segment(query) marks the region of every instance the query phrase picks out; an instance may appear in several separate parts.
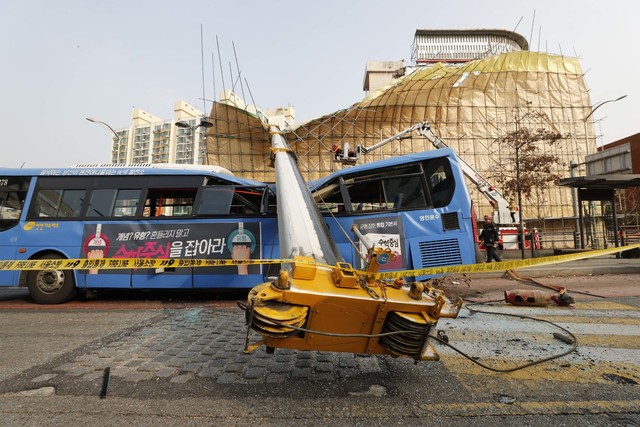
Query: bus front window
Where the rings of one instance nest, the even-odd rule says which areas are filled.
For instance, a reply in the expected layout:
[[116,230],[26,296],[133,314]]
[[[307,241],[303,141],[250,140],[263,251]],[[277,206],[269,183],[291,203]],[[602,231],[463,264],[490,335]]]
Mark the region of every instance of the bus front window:
[[13,177],[0,177],[0,231],[8,229],[17,224],[20,219],[24,205],[24,199],[27,192],[22,189],[29,185],[29,181],[27,179],[25,183]]
[[18,224],[19,219],[22,213],[24,206],[24,202],[30,180],[22,177],[0,177],[0,231],[8,229]]
[[22,209],[22,202],[18,196],[17,192],[6,192],[0,191],[0,219],[7,220],[19,219]]

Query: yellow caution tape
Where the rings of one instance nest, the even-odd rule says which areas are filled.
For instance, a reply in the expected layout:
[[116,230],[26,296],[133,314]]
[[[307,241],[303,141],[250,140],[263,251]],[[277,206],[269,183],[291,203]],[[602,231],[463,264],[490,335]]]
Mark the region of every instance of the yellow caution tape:
[[6,260],[0,261],[0,270],[42,270],[46,269],[67,270],[102,269],[129,269],[152,268],[178,268],[201,267],[211,267],[243,265],[274,264],[292,262],[295,260],[269,259],[232,260],[226,259],[168,259],[164,258],[160,259],[146,258],[95,258],[93,259],[58,259],[20,260]]
[[[333,269],[337,267],[298,259],[254,259],[244,260],[222,259],[178,259],[128,258],[104,258],[84,259],[50,259],[28,260],[0,260],[0,270],[44,270],[48,269],[63,270],[114,269],[167,268],[187,268],[274,264],[305,263]],[[355,269],[351,270],[355,273],[382,280],[400,277],[429,276],[456,273],[477,273],[495,271],[503,271],[521,268],[560,263],[574,260],[583,259],[606,255],[637,248],[640,248],[640,243],[627,246],[562,255],[492,263],[472,264],[445,266],[420,269],[371,273]]]
[[536,266],[553,264],[566,262],[580,259],[584,259],[606,255],[637,248],[640,248],[640,244],[634,244],[621,247],[583,252],[554,256],[489,263],[447,266],[401,271],[377,273],[375,277],[378,279],[393,279],[399,276],[407,277],[418,276],[425,276],[458,273],[478,273],[496,271],[503,271]]

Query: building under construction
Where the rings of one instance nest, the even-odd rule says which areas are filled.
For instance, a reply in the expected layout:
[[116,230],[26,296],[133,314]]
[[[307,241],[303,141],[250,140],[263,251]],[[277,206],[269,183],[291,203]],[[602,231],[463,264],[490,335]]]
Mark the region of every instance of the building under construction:
[[[444,30],[417,30],[414,39],[412,65],[406,67],[402,61],[372,65],[365,79],[366,97],[352,106],[286,129],[286,137],[297,156],[300,169],[306,179],[316,179],[346,166],[334,160],[333,146],[369,147],[420,122],[427,121],[435,133],[484,176],[490,178],[497,167],[502,169],[511,153],[496,141],[518,128],[547,129],[563,136],[552,145],[541,145],[540,149],[557,156],[560,160],[555,167],[560,175],[569,176],[569,162],[579,163],[596,149],[593,121],[589,121],[592,109],[583,71],[577,58],[530,51],[524,38],[516,33],[500,30],[449,31]],[[257,109],[242,108],[228,103],[215,102],[209,119],[215,124],[207,133],[207,162],[229,169],[237,176],[265,181],[274,181],[273,171],[269,166],[269,134]],[[552,186],[523,201],[522,215],[525,220],[573,218],[575,214],[571,189]],[[411,137],[392,142],[360,159],[362,163],[405,154],[434,149],[429,141],[416,134]],[[492,210],[486,200],[470,186],[475,203],[483,213]],[[372,87],[373,80],[389,84],[379,88]],[[430,45],[441,43],[437,50]]]

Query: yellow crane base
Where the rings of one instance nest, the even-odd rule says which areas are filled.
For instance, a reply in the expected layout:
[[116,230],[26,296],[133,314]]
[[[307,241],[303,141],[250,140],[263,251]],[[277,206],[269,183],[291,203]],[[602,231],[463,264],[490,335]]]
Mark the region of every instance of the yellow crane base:
[[305,263],[303,268],[293,266],[291,277],[284,269],[277,279],[254,287],[248,295],[246,314],[249,327],[260,334],[262,338],[254,344],[245,346],[245,352],[252,352],[264,344],[269,352],[275,348],[368,354],[384,354],[396,357],[410,357],[416,360],[438,360],[439,356],[429,342],[429,334],[435,327],[439,318],[456,318],[463,300],[459,300],[452,304],[441,291],[420,282],[409,283],[370,281],[360,275],[357,279],[358,287],[344,286],[344,275],[326,267],[314,266]]

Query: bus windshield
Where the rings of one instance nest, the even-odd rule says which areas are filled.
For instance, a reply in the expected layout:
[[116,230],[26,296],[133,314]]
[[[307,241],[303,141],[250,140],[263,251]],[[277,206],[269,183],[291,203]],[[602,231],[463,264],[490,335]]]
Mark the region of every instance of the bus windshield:
[[8,229],[18,224],[23,208],[27,192],[29,185],[30,179],[25,177],[0,176],[0,231]]
[[442,208],[450,203],[455,189],[455,180],[451,166],[447,158],[442,158],[427,162],[419,162],[409,165],[403,165],[375,170],[368,169],[344,175],[316,190],[315,197],[320,208],[326,212],[375,212],[406,209],[425,209]]

